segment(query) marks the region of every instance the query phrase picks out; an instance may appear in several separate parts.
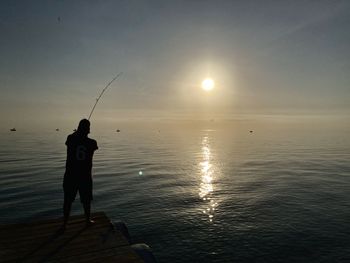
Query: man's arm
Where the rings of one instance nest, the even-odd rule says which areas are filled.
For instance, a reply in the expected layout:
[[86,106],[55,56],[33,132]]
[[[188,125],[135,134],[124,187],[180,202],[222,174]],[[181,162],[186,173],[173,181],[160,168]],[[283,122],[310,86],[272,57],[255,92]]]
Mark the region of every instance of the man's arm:
[[98,146],[96,140],[94,140],[94,151],[98,149]]
[[70,136],[72,135],[68,135],[65,143],[66,146],[69,146],[70,142],[70,138],[72,138]]

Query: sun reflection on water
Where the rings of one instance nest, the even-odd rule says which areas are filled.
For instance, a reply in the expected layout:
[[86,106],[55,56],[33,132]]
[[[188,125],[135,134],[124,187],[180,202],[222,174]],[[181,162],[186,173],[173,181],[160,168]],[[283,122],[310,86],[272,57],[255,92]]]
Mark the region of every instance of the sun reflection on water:
[[201,181],[199,189],[199,196],[202,200],[206,202],[205,208],[206,209],[202,210],[204,214],[208,215],[209,221],[213,222],[215,210],[218,204],[212,197],[213,192],[214,190],[213,186],[214,172],[214,168],[211,162],[211,154],[208,136],[204,136],[202,142],[202,156],[203,160],[199,163],[200,169]]

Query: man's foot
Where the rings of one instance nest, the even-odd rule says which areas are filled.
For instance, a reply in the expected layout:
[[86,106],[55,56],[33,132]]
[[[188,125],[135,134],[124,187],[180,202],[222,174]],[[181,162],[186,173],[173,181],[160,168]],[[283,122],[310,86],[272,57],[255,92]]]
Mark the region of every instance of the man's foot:
[[87,219],[86,222],[86,226],[89,226],[95,224],[95,221],[91,219]]

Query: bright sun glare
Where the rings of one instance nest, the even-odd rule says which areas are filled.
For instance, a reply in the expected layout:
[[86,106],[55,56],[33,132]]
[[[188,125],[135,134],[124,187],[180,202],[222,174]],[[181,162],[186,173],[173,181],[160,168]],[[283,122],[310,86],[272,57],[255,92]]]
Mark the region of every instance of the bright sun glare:
[[208,78],[202,81],[202,89],[206,91],[209,91],[213,89],[215,85],[214,81],[210,78]]

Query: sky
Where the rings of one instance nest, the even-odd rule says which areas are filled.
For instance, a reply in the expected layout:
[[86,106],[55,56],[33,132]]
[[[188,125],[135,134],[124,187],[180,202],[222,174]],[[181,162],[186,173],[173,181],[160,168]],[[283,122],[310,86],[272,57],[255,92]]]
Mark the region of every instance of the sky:
[[[96,1],[27,1],[1,0],[0,5],[0,120],[3,125],[14,126],[24,123],[62,123],[87,117],[99,93],[110,80],[120,72],[124,73],[106,92],[97,106],[92,119],[111,121],[124,119],[175,118],[197,119],[230,118],[253,115],[306,115],[349,116],[350,109],[350,1],[246,1],[201,0],[173,1],[136,1],[132,0]],[[210,76],[215,82],[215,89],[207,93],[201,89],[201,81]]]

